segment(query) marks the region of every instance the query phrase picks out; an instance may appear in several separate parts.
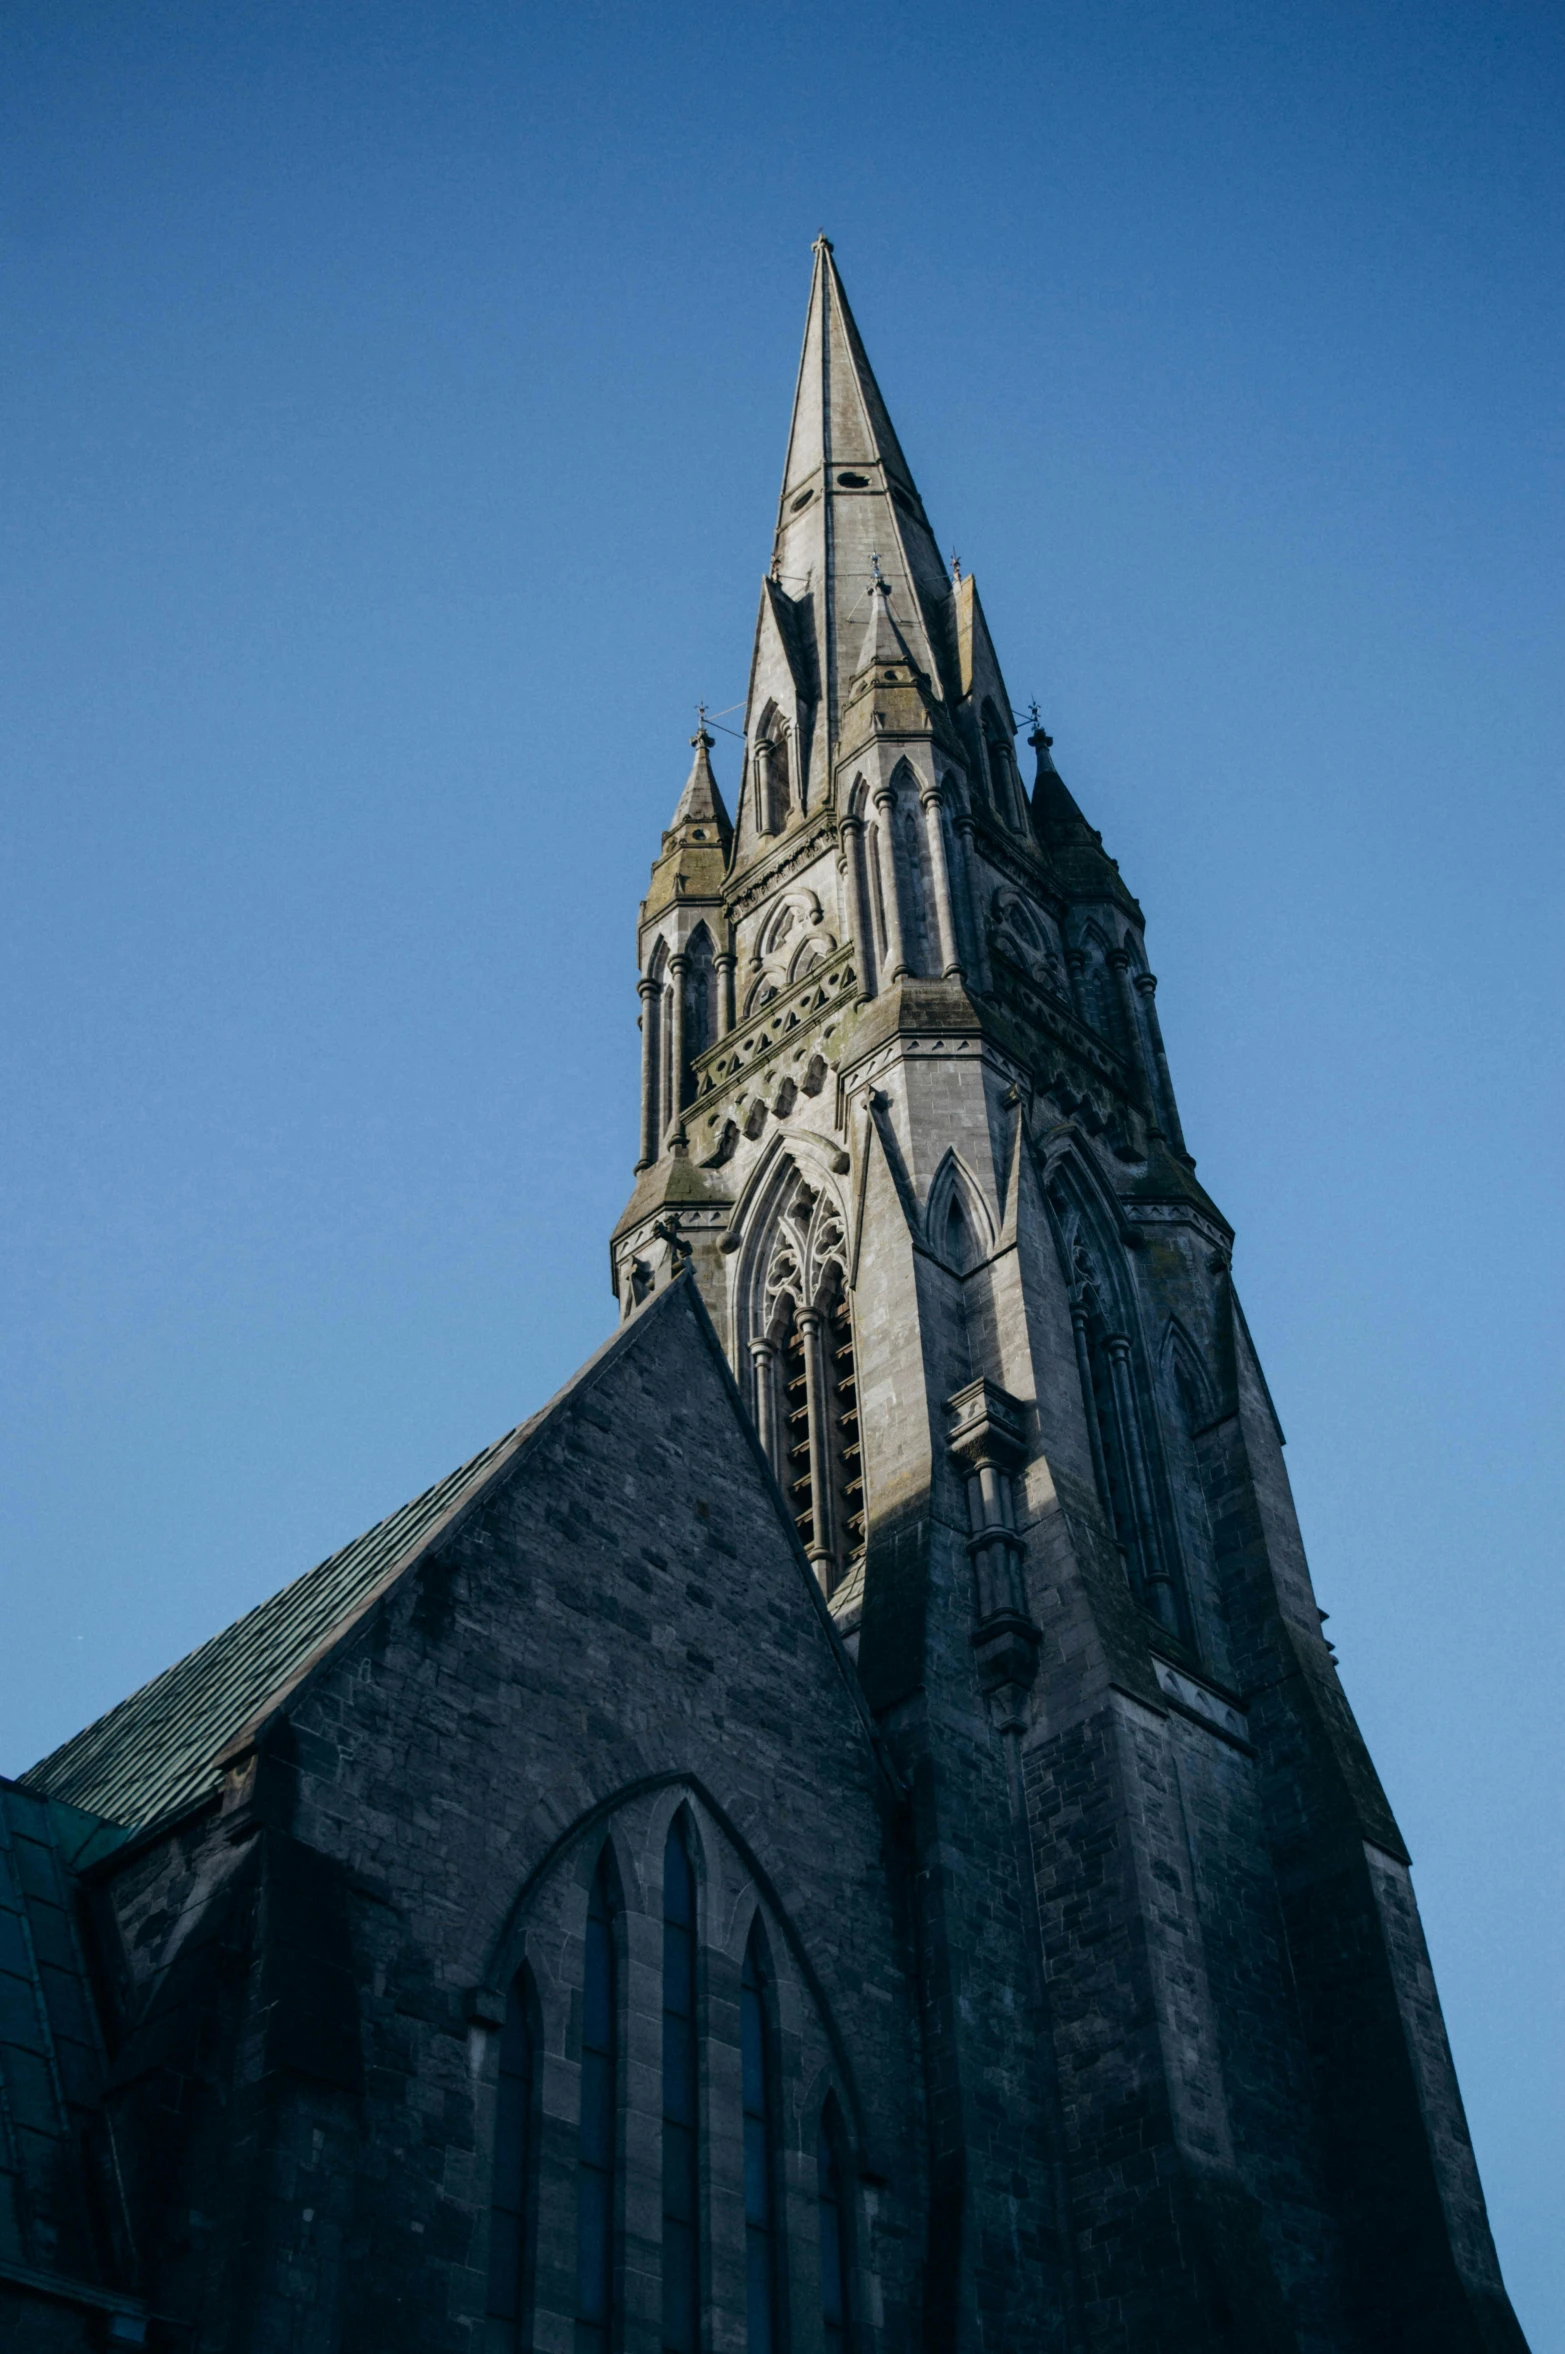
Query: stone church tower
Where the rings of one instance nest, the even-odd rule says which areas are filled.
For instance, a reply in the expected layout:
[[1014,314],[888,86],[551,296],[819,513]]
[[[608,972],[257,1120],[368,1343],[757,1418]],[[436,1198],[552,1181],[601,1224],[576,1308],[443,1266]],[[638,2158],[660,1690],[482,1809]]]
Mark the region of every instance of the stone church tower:
[[[948,574],[824,239],[819,241],[770,566],[761,589],[735,817],[717,789],[704,730],[641,909],[641,1161],[612,1255],[623,1313],[689,1265],[889,1750],[914,1797],[916,1922],[941,2296],[1015,2345],[1045,2341],[1024,2249],[1056,2274],[1064,2344],[1131,2314],[1129,2344],[1207,2345],[1218,2312],[1245,2346],[1346,2343],[1329,2281],[1356,2281],[1369,2345],[1519,2344],[1496,2270],[1400,1836],[1345,1698],[1303,1557],[1276,1417],[1231,1278],[1232,1232],[1185,1149],[1137,902],[1058,772],[1035,714],[1031,788],[1017,771],[1012,708],[973,578]],[[1053,2157],[1023,2180],[1007,2151],[1024,2143]]]
[[729,817],[703,728],[640,915],[641,1154],[611,1252],[619,1328],[555,1400],[0,1789],[0,2339],[10,2354],[664,2354],[1526,2354],[1497,2266],[1401,1841],[1323,1638],[1283,1466],[1281,1434],[1231,1281],[1231,1232],[1185,1150],[1136,902],[1032,727],[1033,784],[1018,773],[1012,709],[973,580],[948,575],[822,239],[751,671],[742,776]]

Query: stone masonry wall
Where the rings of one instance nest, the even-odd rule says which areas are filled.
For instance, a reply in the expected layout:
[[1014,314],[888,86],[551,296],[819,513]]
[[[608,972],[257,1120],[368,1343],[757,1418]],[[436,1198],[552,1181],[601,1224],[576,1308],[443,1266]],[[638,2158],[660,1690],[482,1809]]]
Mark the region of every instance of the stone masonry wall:
[[[263,1999],[233,2046],[234,2092],[266,2113],[234,2246],[180,2281],[192,2343],[201,2348],[468,2351],[484,2313],[496,1972],[513,1948],[530,1889],[640,1790],[676,1782],[723,1831],[793,1960],[779,1973],[828,2031],[854,2149],[856,2283],[864,2343],[901,2354],[915,2339],[922,2214],[920,2094],[907,1937],[897,1918],[896,1805],[846,1661],[793,1542],[689,1284],[666,1293],[571,1389],[506,1475],[287,1701],[200,1841],[286,1840],[314,1859],[321,1890],[340,1887],[354,2001],[357,2081],[327,2082],[319,2052],[267,2049]],[[789,2212],[803,2233],[822,2071],[785,2088]],[[561,2011],[545,2065],[546,2143],[573,2137],[580,2013]],[[710,2081],[736,2081],[734,2004],[717,1994],[729,1957],[727,1921],[708,1919]],[[626,2354],[649,2354],[659,2344],[654,2249],[642,2247],[625,2279]],[[656,2140],[657,2071],[633,2067],[623,2088],[627,2150]],[[626,1905],[632,2009],[658,2001],[636,1910]],[[713,2354],[744,2345],[743,2310],[730,2285],[712,2307]],[[540,2242],[539,2283],[571,2277],[572,2250]],[[812,2343],[807,2294],[791,2342]],[[230,2293],[236,2260],[247,2283],[237,2314]],[[275,1970],[263,1928],[257,1969]]]

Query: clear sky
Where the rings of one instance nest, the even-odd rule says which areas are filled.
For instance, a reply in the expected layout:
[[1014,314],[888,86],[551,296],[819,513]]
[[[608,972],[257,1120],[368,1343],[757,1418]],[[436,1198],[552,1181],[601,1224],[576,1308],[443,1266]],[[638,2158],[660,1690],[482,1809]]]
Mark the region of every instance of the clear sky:
[[1239,1230],[1236,1272],[1280,1411],[1316,1578],[1348,1686],[1407,1836],[1503,2260],[1536,2354],[1565,2350],[1565,2072],[1561,2059],[1560,878],[1565,13],[1521,0],[1008,5],[349,5],[11,3],[0,23],[0,375],[6,1159],[0,1769],[13,1770],[539,1404],[611,1325],[605,1238],[629,1188],[635,1129],[634,908],[687,765],[693,706],[741,698],[817,228],[825,224],[935,526],[979,579],[1013,696],[1041,700],[1061,767],[1146,906],[1166,1036],[1200,1173]]

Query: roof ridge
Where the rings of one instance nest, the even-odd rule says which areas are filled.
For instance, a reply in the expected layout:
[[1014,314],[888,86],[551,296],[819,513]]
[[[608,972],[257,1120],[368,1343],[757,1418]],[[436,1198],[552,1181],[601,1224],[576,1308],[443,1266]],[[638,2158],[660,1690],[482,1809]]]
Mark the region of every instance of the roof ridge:
[[181,1657],[16,1778],[22,1788],[87,1809],[109,1821],[142,1830],[206,1796],[217,1759],[243,1731],[262,1718],[485,1491],[496,1474],[513,1464],[556,1411],[595,1380],[676,1285],[619,1327],[535,1413]]

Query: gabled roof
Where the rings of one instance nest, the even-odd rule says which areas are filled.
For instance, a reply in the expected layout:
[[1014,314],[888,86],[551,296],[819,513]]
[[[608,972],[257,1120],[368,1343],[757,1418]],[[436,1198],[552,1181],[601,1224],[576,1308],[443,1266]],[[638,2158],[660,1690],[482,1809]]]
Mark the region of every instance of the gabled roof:
[[20,1777],[22,1786],[138,1829],[180,1811],[210,1791],[217,1755],[286,1684],[479,1493],[531,1426],[524,1423],[147,1683]]
[[166,1822],[214,1793],[223,1754],[260,1725],[351,1632],[389,1589],[531,1452],[555,1416],[671,1315],[688,1317],[734,1410],[736,1441],[747,1446],[772,1495],[780,1532],[817,1615],[829,1628],[830,1615],[803,1554],[787,1506],[775,1487],[692,1278],[673,1280],[613,1334],[538,1413],[175,1664],[21,1776],[21,1787],[136,1832]]
[[[74,1873],[123,1838],[92,1818],[0,1779],[0,2121],[0,2274],[6,2286],[92,2312],[145,2316],[140,2300],[105,2286],[82,2145],[83,2126],[101,2097],[105,2058],[76,1917]],[[75,2323],[64,2337],[29,2338],[29,2343],[85,2343]]]

